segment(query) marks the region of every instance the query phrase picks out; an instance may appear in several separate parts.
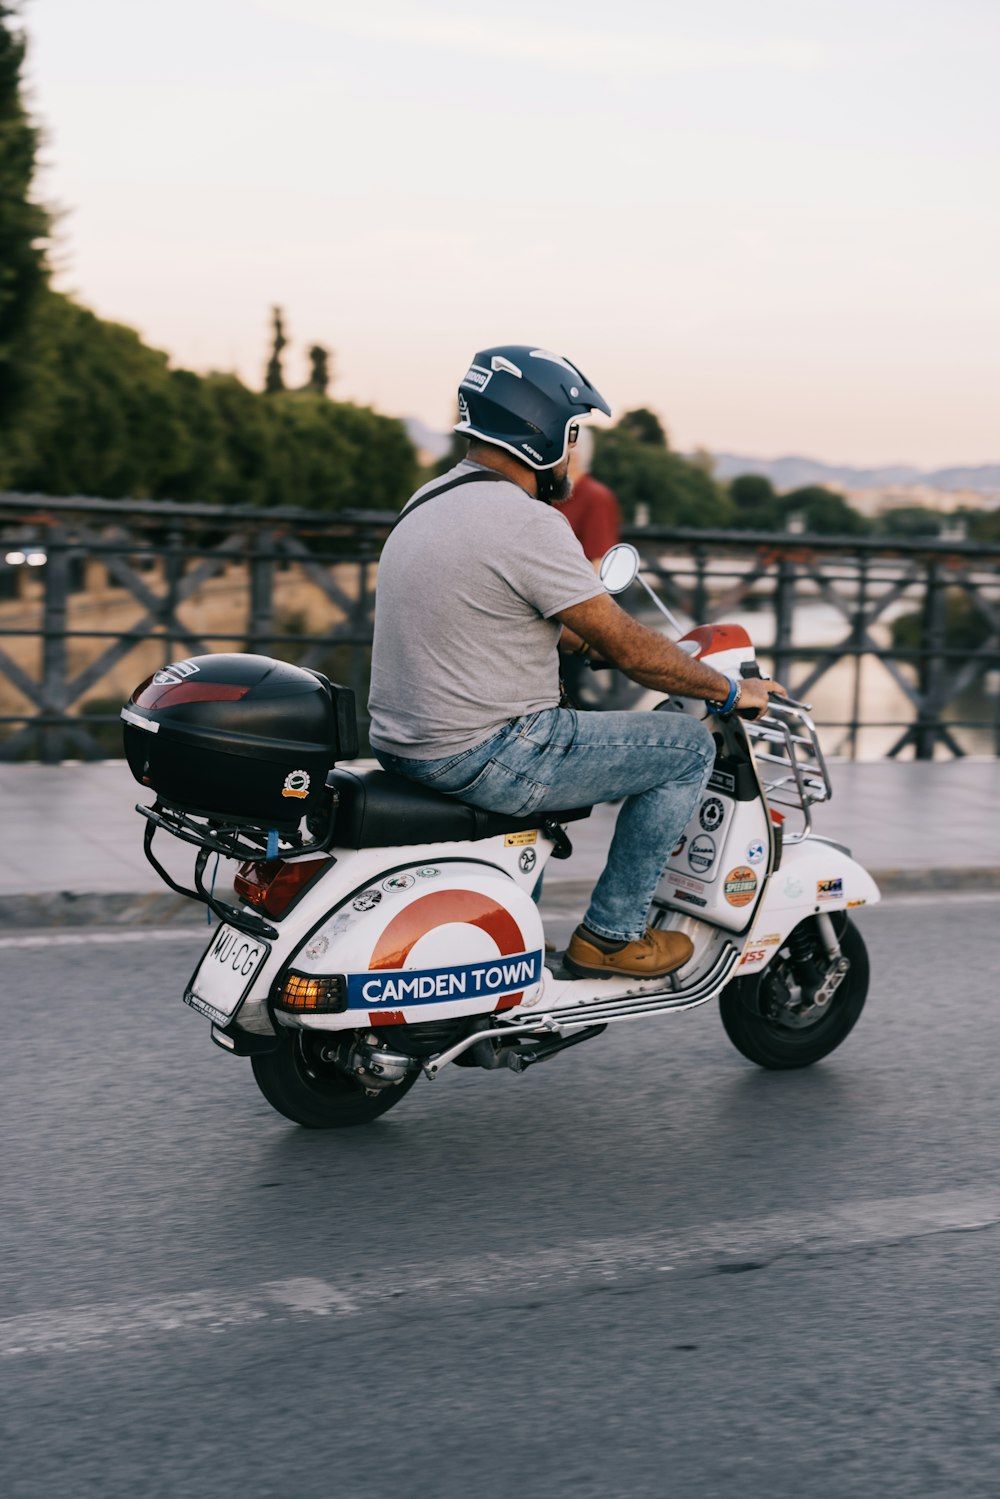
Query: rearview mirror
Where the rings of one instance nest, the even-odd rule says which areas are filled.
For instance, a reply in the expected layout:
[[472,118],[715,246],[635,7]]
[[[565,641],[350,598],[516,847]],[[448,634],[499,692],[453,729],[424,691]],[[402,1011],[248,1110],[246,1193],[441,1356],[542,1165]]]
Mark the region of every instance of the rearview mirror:
[[611,548],[602,559],[599,569],[599,578],[610,594],[617,594],[622,592],[634,582],[639,573],[640,561],[639,555],[635,547],[627,543],[620,543]]

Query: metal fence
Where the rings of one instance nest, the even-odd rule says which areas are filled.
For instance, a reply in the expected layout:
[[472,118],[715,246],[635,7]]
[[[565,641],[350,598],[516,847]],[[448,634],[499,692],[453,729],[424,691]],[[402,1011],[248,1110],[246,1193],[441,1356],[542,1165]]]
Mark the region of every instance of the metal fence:
[[[394,516],[375,512],[316,513],[0,494],[0,759],[100,758],[117,752],[117,707],[137,681],[175,658],[218,650],[254,650],[322,669],[354,686],[362,713],[366,696],[378,555]],[[1000,753],[1000,550],[963,542],[907,541],[646,528],[626,532],[672,609],[698,624],[735,617],[745,623],[775,675],[799,697],[814,700],[827,751],[852,755]],[[620,701],[620,688],[596,686],[597,694]]]

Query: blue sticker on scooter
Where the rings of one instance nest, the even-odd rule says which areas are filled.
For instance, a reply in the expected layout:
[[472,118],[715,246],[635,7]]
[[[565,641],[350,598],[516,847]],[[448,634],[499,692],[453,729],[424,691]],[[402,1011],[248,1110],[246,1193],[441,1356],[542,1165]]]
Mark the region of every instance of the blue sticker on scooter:
[[370,971],[347,975],[348,1008],[367,1009],[383,1004],[396,1007],[435,1004],[444,1002],[498,997],[527,988],[537,983],[541,974],[543,954],[541,949],[470,964],[431,969]]
[[752,864],[757,864],[763,861],[765,854],[764,843],[758,840],[751,843],[747,850],[747,861]]

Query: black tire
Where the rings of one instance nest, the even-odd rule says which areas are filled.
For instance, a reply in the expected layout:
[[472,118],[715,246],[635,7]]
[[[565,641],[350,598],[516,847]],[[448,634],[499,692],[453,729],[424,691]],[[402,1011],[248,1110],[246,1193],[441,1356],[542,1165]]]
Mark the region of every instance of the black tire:
[[749,1060],[767,1069],[782,1070],[809,1066],[831,1054],[846,1038],[856,1023],[864,1006],[869,984],[869,961],[864,941],[854,924],[845,919],[838,936],[843,954],[850,960],[850,968],[826,1009],[814,1022],[798,1029],[755,1011],[757,1004],[766,1009],[769,981],[774,964],[760,974],[731,982],[720,996],[719,1004],[723,1025],[731,1042]]
[[329,1044],[328,1037],[308,1031],[282,1028],[278,1047],[273,1051],[252,1057],[252,1070],[259,1088],[271,1106],[285,1117],[306,1128],[323,1129],[347,1127],[368,1123],[394,1106],[412,1086],[419,1074],[392,1085],[374,1095],[369,1095],[349,1077],[321,1056],[320,1047]]

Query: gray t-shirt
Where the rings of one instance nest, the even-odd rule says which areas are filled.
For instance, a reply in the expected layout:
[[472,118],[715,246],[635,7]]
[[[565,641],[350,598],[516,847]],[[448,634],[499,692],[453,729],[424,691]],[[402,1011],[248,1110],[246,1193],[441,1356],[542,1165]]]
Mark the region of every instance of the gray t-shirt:
[[[481,743],[510,719],[559,705],[557,642],[562,628],[552,615],[604,592],[565,517],[509,481],[469,482],[428,500],[388,537],[378,565],[370,705],[372,747],[414,759],[440,759]],[[466,461],[416,494],[478,470],[478,465]]]

